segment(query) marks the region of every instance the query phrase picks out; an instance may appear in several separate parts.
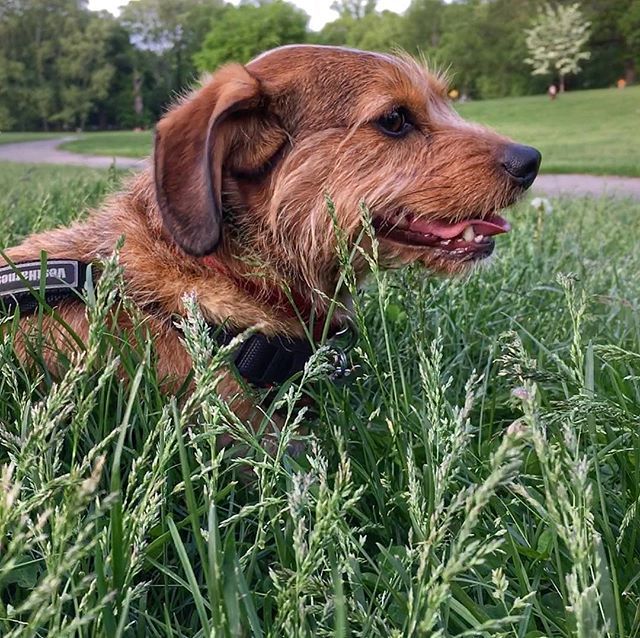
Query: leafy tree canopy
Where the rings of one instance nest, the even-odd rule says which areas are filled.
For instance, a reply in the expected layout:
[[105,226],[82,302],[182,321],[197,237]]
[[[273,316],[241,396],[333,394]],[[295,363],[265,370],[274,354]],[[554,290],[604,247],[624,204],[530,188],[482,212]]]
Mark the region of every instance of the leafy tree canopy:
[[[433,66],[449,69],[453,87],[475,99],[542,92],[553,75],[570,73],[568,80],[574,88],[611,86],[622,77],[633,83],[640,60],[640,0],[580,0],[556,0],[559,4],[546,10],[546,0],[413,0],[404,15],[377,10],[376,0],[335,0],[333,7],[339,16],[317,33],[309,30],[307,14],[285,0],[242,0],[238,7],[221,0],[130,0],[117,19],[109,13],[89,11],[86,0],[0,0],[0,127],[31,130],[149,126],[160,116],[169,102],[191,85],[201,71],[211,71],[221,64],[233,60],[244,62],[272,47],[299,42],[340,45],[382,51],[404,49],[413,54],[425,56]],[[566,17],[580,13],[578,23],[566,30]],[[562,45],[557,32],[564,30]],[[527,39],[537,42],[528,49]],[[547,27],[538,25],[545,18]],[[530,71],[539,67],[538,76]]]
[[403,17],[394,12],[385,11],[381,13],[371,12],[364,14],[361,18],[357,18],[352,15],[344,14],[337,20],[325,26],[322,31],[313,40],[319,43],[345,46],[376,51],[388,51],[402,47],[405,39],[403,27],[404,23]]
[[529,54],[525,61],[532,66],[534,75],[544,75],[557,74],[560,82],[560,90],[564,91],[564,78],[569,74],[578,74],[581,69],[581,61],[590,59],[591,55],[586,49],[586,45],[589,39],[591,23],[585,18],[578,2],[567,6],[547,4],[537,17],[532,27],[526,30],[526,42]]
[[335,0],[332,3],[331,8],[339,14],[341,18],[349,17],[348,18],[360,19],[374,12],[376,5],[376,0]]
[[306,42],[308,17],[305,12],[282,0],[274,0],[255,3],[244,3],[237,6],[228,5],[215,22],[205,38],[201,50],[194,55],[194,62],[199,70],[209,71],[224,63],[232,60],[242,62],[246,62],[260,53],[271,48],[292,43]]

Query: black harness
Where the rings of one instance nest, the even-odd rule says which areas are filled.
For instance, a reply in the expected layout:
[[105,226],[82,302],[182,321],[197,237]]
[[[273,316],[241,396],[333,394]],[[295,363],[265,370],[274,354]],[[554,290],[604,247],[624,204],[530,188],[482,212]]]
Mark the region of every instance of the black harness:
[[7,311],[11,312],[20,307],[21,314],[29,314],[35,311],[43,301],[49,306],[53,306],[62,301],[71,297],[80,297],[85,285],[87,273],[87,265],[74,260],[56,259],[45,262],[36,261],[26,262],[0,267],[0,302]]
[[[21,315],[32,314],[44,303],[50,308],[67,299],[83,300],[83,293],[87,277],[88,265],[80,261],[64,259],[52,259],[45,262],[36,261],[19,263],[0,267],[0,310],[4,309],[10,313],[19,308]],[[240,375],[251,384],[260,387],[267,387],[281,384],[295,374],[301,372],[315,349],[308,339],[295,339],[284,336],[269,337],[260,333],[255,333],[244,341],[232,356],[232,362]],[[345,378],[351,374],[344,351],[334,346],[335,368],[332,379]],[[224,326],[209,324],[211,333],[220,346],[227,345],[240,333],[231,331]],[[343,330],[339,335],[346,334]]]

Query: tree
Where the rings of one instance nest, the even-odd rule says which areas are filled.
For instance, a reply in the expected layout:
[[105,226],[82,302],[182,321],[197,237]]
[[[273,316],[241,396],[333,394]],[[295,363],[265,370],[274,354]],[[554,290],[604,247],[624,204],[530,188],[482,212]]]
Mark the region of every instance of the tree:
[[16,85],[16,81],[23,73],[23,65],[18,62],[8,60],[0,50],[0,131],[11,129],[16,120],[13,114],[13,100],[14,96],[11,87]]
[[52,122],[60,122],[63,126],[84,128],[88,118],[96,103],[107,98],[115,70],[107,55],[109,40],[113,26],[108,16],[92,15],[88,12],[83,12],[79,17],[79,27],[60,39],[60,50],[56,65],[57,75],[60,81],[59,98],[59,111],[51,116]]
[[640,0],[632,0],[628,3],[627,10],[621,13],[618,19],[617,25],[622,35],[625,46],[625,75],[628,82],[633,82],[636,78],[636,70],[640,63]]
[[143,124],[142,118],[136,114],[134,106],[134,75],[136,56],[136,52],[130,41],[129,34],[115,17],[108,16],[111,26],[105,46],[104,54],[109,63],[113,68],[113,74],[105,97],[95,99],[89,123],[102,129],[109,127],[130,128]]
[[114,70],[106,51],[105,44],[116,24],[111,15],[89,12],[85,0],[0,0],[0,82],[3,86],[0,90],[2,120],[22,130],[38,128],[82,126],[93,111],[98,100],[105,99],[109,93]]
[[361,18],[355,18],[346,14],[327,25],[312,39],[318,43],[345,46],[374,51],[391,51],[404,45],[404,18],[395,12],[388,11],[368,13]]
[[565,77],[569,74],[576,74],[580,72],[580,61],[590,59],[591,53],[583,49],[589,39],[591,23],[584,18],[579,3],[566,6],[553,6],[548,3],[539,14],[535,22],[531,28],[526,30],[526,42],[530,57],[524,60],[532,66],[534,75],[547,75],[551,73],[557,73],[559,81],[560,92],[564,92],[565,86]]
[[120,19],[121,23],[130,33],[132,42],[137,49],[149,51],[157,56],[158,66],[169,75],[163,79],[168,86],[170,92],[177,92],[181,90],[193,80],[196,71],[192,58],[199,49],[203,40],[215,19],[223,8],[223,0],[133,0],[123,7]]
[[377,0],[335,0],[331,5],[331,9],[337,12],[341,18],[348,17],[356,19],[361,19],[375,11]]
[[[524,59],[527,55],[524,30],[531,23],[531,16],[541,7],[541,0],[490,0],[466,0],[445,5],[441,16],[432,6],[430,13],[432,17],[439,17],[436,33],[425,24],[423,30],[426,38],[430,32],[438,45],[424,48],[426,55],[439,65],[450,69],[453,85],[464,94],[482,98],[490,98],[525,94],[542,90],[545,84],[531,75]],[[414,21],[420,18],[419,14],[414,16]]]
[[407,49],[415,53],[422,53],[432,56],[440,45],[444,29],[444,16],[448,9],[443,0],[413,0],[404,17],[404,29]]
[[[376,0],[330,0],[340,16],[317,33],[308,31],[306,14],[284,0],[240,0],[238,7],[221,0],[130,0],[117,19],[105,12],[88,11],[87,0],[0,0],[0,129],[14,128],[20,130],[83,127],[131,127],[149,124],[161,115],[170,101],[193,82],[200,70],[211,70],[230,60],[246,61],[267,49],[287,43],[306,42],[341,45],[389,52],[399,47],[415,54],[422,54],[437,67],[451,69],[452,85],[466,95],[481,98],[528,94],[545,90],[549,73],[563,85],[566,73],[577,73],[583,60],[591,60],[574,82],[575,86],[593,88],[613,85],[621,76],[633,83],[640,63],[640,0],[580,0],[580,9],[570,0],[413,0],[404,16],[388,11],[376,12]],[[557,1],[561,6],[555,10],[546,3]]]
[[228,61],[247,62],[261,52],[282,45],[306,42],[308,15],[293,5],[282,0],[271,0],[254,4],[228,5],[214,23],[206,37],[200,51],[193,58],[196,65],[201,71],[209,71]]

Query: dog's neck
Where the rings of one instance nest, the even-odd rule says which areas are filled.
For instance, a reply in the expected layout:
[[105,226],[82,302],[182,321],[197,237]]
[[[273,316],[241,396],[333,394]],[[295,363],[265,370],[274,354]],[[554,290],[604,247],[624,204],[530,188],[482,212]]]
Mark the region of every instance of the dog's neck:
[[290,318],[298,318],[307,323],[312,320],[321,321],[326,320],[327,314],[325,304],[315,304],[312,295],[304,294],[297,286],[293,287],[284,281],[278,281],[266,274],[264,270],[255,272],[247,271],[232,267],[218,255],[213,254],[202,258],[201,262],[210,270],[230,281],[245,294],[259,302],[269,306],[275,312]]
[[[262,225],[258,215],[252,216],[250,211],[243,212],[243,223],[238,224],[232,211],[225,210],[226,222],[222,241],[215,253],[200,260],[218,275],[223,276],[245,294],[257,301],[264,303],[286,317],[302,319],[308,324],[310,317],[325,318],[335,312],[336,307],[345,305],[344,290],[335,300],[339,278],[339,268],[321,270],[311,267],[301,270],[296,267],[315,261],[313,255],[308,255],[303,259],[287,256],[287,248],[281,245],[278,236]],[[340,319],[339,315],[345,313],[337,312],[336,320]]]
[[[121,262],[128,273],[126,279],[133,298],[143,302],[154,302],[170,314],[178,312],[183,295],[193,290],[198,298],[206,319],[213,323],[226,323],[239,329],[257,326],[269,334],[287,334],[291,336],[305,336],[303,325],[323,325],[331,314],[332,327],[342,323],[347,312],[343,298],[335,310],[332,301],[335,289],[331,274],[327,273],[326,281],[308,282],[302,273],[291,272],[287,264],[269,252],[269,246],[244,234],[242,243],[234,239],[233,228],[227,228],[223,241],[214,254],[205,258],[186,255],[163,229],[152,186],[144,174],[135,178],[137,195],[131,198],[131,191],[123,196],[129,203],[123,207],[118,197],[110,201],[87,233],[94,243],[100,234],[100,228],[107,230],[102,247],[95,245],[95,256],[108,254],[108,244],[122,235],[127,236],[121,252]],[[136,230],[141,223],[147,230]]]

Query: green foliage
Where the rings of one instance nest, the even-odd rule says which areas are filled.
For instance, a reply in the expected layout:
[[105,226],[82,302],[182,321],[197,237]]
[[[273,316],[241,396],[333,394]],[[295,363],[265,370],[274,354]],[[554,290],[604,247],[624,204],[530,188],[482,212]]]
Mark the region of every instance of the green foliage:
[[442,0],[413,0],[410,5],[405,15],[406,47],[415,52],[421,51],[433,58],[441,43],[445,27],[444,21],[446,13],[450,13],[453,9],[448,9]]
[[[280,396],[284,425],[272,456],[265,453],[253,433],[216,398],[215,385],[224,353],[215,351],[193,301],[182,329],[194,363],[194,394],[173,399],[163,392],[154,372],[152,340],[146,341],[143,321],[121,295],[121,273],[110,259],[87,303],[91,329],[82,354],[68,361],[61,379],[21,368],[11,351],[13,327],[5,323],[0,348],[0,633],[13,638],[41,635],[77,637],[118,636],[500,636],[553,637],[634,636],[639,632],[640,542],[637,532],[640,450],[640,345],[637,319],[640,301],[638,229],[628,221],[640,214],[638,205],[618,200],[556,201],[552,215],[523,204],[512,213],[513,233],[500,238],[496,263],[465,281],[434,281],[419,269],[391,275],[379,272],[373,251],[371,285],[356,298],[361,376],[351,387],[336,387],[322,380],[322,355]],[[6,241],[74,217],[115,183],[93,171],[5,167],[0,173],[0,221],[14,223]],[[114,335],[109,316],[119,308],[133,314],[141,338],[136,347]],[[294,405],[304,389],[316,397],[316,414]],[[214,438],[230,431],[239,442],[235,449],[218,450]],[[292,440],[306,441],[302,458],[288,453]]]
[[391,11],[377,12],[369,11],[359,18],[345,14],[337,20],[328,24],[315,36],[314,41],[323,44],[346,46],[368,50],[381,51],[392,51],[402,46],[405,40],[404,30],[405,22],[401,16]]
[[473,3],[457,12],[448,14],[447,31],[443,36],[441,57],[452,65],[456,80],[460,77],[461,87],[467,94],[475,94],[484,98],[527,94],[538,88],[528,80],[527,69],[523,62],[525,47],[522,29],[527,25],[536,2],[529,0],[514,3],[509,0],[497,0],[491,3]]
[[475,0],[448,4],[440,0],[414,0],[404,16],[399,17],[391,12],[370,12],[358,19],[348,15],[325,26],[315,40],[320,43],[341,44],[378,50],[392,50],[399,47],[427,57],[432,63],[451,70],[454,85],[461,93],[485,98],[508,95],[520,95],[542,89],[542,84],[530,79],[527,68],[523,61],[526,53],[523,30],[530,23],[531,13],[539,4],[539,0],[525,0],[515,3],[510,0],[493,0],[489,2],[479,2]]
[[81,30],[76,30],[60,41],[60,58],[58,62],[58,70],[61,87],[61,109],[50,118],[54,122],[58,121],[67,126],[83,128],[94,103],[106,100],[116,70],[107,57],[109,32],[112,27],[107,21],[96,17],[89,20]]
[[90,113],[110,95],[116,69],[109,55],[109,44],[114,33],[118,28],[116,21],[110,15],[92,13],[83,8],[81,3],[71,0],[9,2],[5,0],[0,4],[0,67],[6,83],[0,93],[2,100],[0,111],[9,114],[3,118],[19,129],[42,127],[45,131],[51,126],[70,128],[84,125]]
[[41,231],[51,227],[53,223],[68,224],[75,220],[89,208],[97,205],[113,187],[116,182],[114,175],[110,180],[104,171],[58,166],[46,167],[41,165],[35,166],[7,163],[0,163],[0,182],[2,186],[1,212],[0,216],[3,226],[2,249],[14,244],[28,233]]
[[[218,18],[224,5],[223,0],[133,0],[124,6],[120,19],[138,49],[147,52],[147,63],[159,67],[154,71],[161,74],[169,89],[178,89],[183,87],[194,79],[196,69],[193,64],[192,57],[199,48],[214,20]],[[144,66],[144,62],[138,59],[137,66]]]
[[19,62],[7,59],[4,53],[0,52],[0,131],[11,129],[16,121],[12,113],[12,107],[11,103],[12,99],[11,86],[20,75],[23,69],[23,65]]
[[[286,0],[251,0],[232,5],[222,0],[132,0],[125,4],[118,19],[105,12],[90,12],[82,0],[0,0],[0,130],[90,129],[151,127],[173,100],[196,82],[200,70],[213,71],[218,65],[232,60],[244,62],[269,48],[283,44],[304,42],[341,45],[381,51],[404,49],[450,69],[460,94],[479,99],[544,92],[547,80],[531,74],[527,64],[526,29],[531,27],[532,16],[544,7],[544,0],[413,0],[404,15],[376,10],[376,0],[342,0],[334,4],[339,17],[316,32],[309,31],[305,13]],[[580,75],[569,78],[573,89],[611,86],[622,76],[631,84],[635,81],[640,38],[640,0],[581,0],[585,20],[591,22],[590,58]]]
[[377,0],[334,0],[331,5],[331,8],[338,13],[341,18],[346,18],[361,19],[375,12]]
[[306,26],[309,18],[304,12],[291,4],[282,0],[271,0],[254,4],[241,4],[237,6],[227,6],[215,22],[205,38],[201,49],[193,58],[196,65],[201,71],[211,71],[227,61],[247,62],[261,52],[279,46],[294,43],[303,43],[306,39]]
[[176,0],[169,2],[139,0],[129,3],[118,20],[106,12],[98,13],[87,10],[86,3],[73,0],[56,0],[52,3],[41,0],[0,0],[0,126],[21,129],[35,129],[118,126],[123,127],[149,125],[158,118],[172,95],[194,79],[195,69],[191,61],[221,4],[207,0]]
[[626,11],[622,12],[618,19],[619,27],[625,42],[632,54],[632,59],[635,64],[640,65],[640,0],[633,0],[629,5]]

